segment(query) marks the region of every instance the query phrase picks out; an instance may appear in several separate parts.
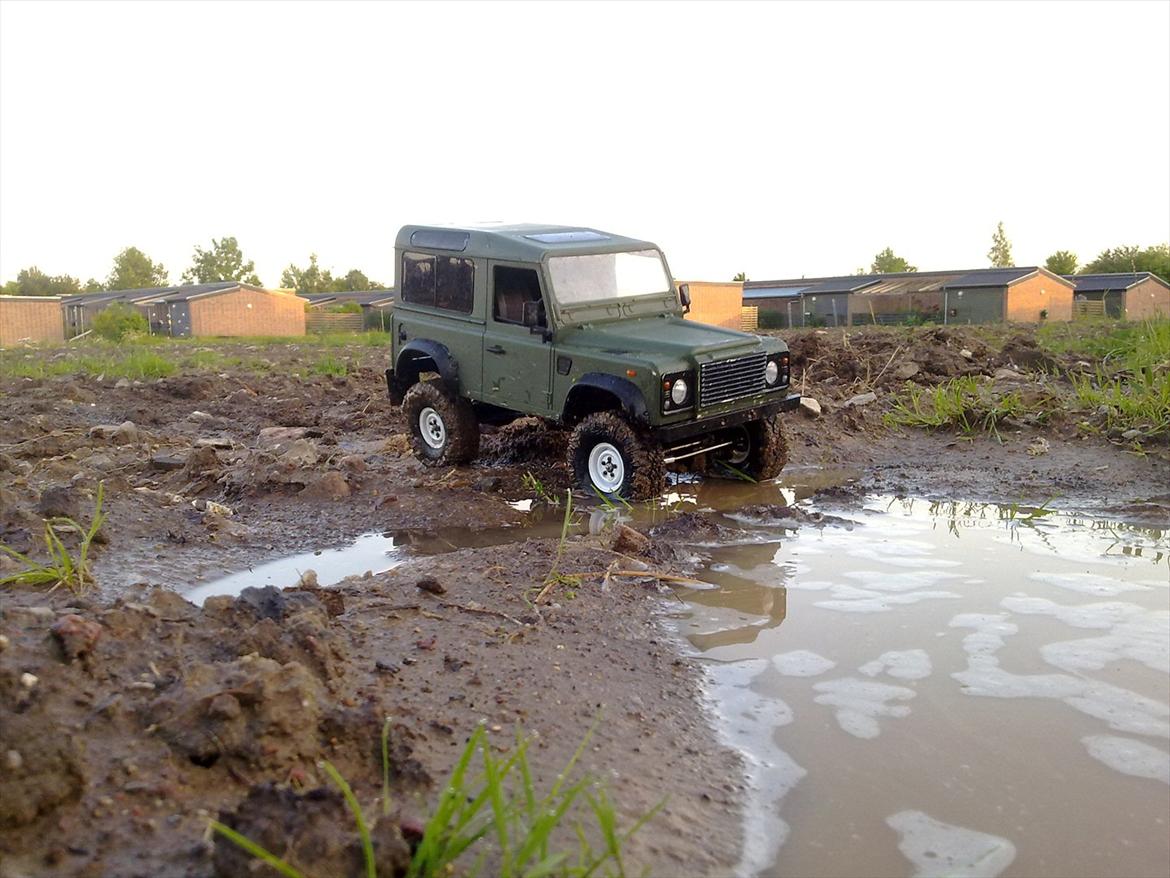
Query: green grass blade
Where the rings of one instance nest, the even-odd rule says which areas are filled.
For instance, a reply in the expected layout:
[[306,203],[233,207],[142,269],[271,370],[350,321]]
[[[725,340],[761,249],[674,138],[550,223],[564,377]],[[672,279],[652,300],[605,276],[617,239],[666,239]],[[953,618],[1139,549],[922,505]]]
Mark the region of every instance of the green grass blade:
[[360,837],[365,862],[367,878],[377,878],[376,864],[371,837],[361,807],[349,785],[333,765],[327,761],[322,761],[321,766],[342,793],[353,815]]
[[211,819],[210,824],[212,829],[225,837],[257,859],[261,860],[286,878],[304,878],[300,872],[286,862],[251,840],[223,824]]

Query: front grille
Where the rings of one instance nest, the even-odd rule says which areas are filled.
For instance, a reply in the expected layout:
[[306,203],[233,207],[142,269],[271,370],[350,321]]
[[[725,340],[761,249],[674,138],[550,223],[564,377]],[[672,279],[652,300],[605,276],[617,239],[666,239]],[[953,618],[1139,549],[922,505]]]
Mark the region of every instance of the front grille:
[[699,407],[707,407],[751,395],[761,393],[765,390],[765,376],[766,354],[761,353],[704,364],[700,366],[699,389]]

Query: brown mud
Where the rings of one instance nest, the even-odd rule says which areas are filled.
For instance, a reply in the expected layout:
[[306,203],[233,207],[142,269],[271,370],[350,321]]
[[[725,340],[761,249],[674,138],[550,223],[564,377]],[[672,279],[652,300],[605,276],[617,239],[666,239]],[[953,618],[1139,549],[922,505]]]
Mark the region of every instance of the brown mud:
[[[428,470],[413,459],[400,415],[385,399],[380,350],[348,348],[346,377],[292,377],[294,356],[266,348],[270,371],[187,375],[146,382],[0,378],[0,542],[36,552],[46,516],[65,515],[87,522],[100,482],[108,517],[93,555],[97,589],[86,595],[7,590],[0,598],[0,875],[239,875],[240,860],[207,840],[207,818],[219,815],[258,839],[285,839],[310,874],[356,859],[348,815],[330,791],[291,799],[289,791],[326,790],[317,761],[332,761],[368,805],[381,793],[379,735],[384,717],[392,717],[393,819],[378,824],[378,854],[392,875],[470,732],[482,721],[501,750],[513,746],[518,728],[538,736],[531,753],[547,783],[601,716],[583,766],[607,783],[627,822],[670,794],[665,808],[631,845],[628,862],[661,874],[720,874],[736,862],[741,785],[735,756],[720,748],[702,713],[697,672],[656,623],[665,597],[654,579],[604,579],[616,556],[610,536],[571,538],[560,557],[556,539],[526,539],[526,515],[507,501],[566,492],[565,436],[532,418],[484,433],[476,465]],[[822,413],[786,415],[790,466],[780,481],[794,485],[816,468],[852,468],[861,476],[831,490],[1059,506],[1161,525],[1170,520],[1170,470],[1162,447],[1139,453],[1060,420],[1006,425],[1000,440],[887,429],[890,390],[908,380],[928,386],[967,373],[995,381],[998,369],[1020,367],[1012,386],[1047,393],[1059,378],[1040,370],[1062,365],[1024,334],[994,343],[968,331],[938,328],[901,334],[809,332],[791,336],[796,389],[820,401]],[[267,590],[211,599],[200,609],[179,597],[211,579],[280,556],[343,544],[362,532],[391,532],[421,543],[441,531],[467,546],[508,526],[517,529],[514,542],[411,557],[392,570],[323,589]],[[665,571],[676,565],[666,543],[702,540],[710,521],[681,515],[654,532],[649,546],[628,535],[619,550]],[[557,586],[536,602],[552,568],[583,575],[579,587]]]

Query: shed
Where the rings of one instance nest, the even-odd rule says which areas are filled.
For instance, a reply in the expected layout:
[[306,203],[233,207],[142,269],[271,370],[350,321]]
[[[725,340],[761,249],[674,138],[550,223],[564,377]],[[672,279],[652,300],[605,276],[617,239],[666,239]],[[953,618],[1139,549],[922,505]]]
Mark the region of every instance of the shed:
[[1160,277],[1149,272],[1070,275],[1064,276],[1075,285],[1074,317],[1105,316],[1118,319],[1137,320],[1160,317],[1170,317],[1170,285]]
[[691,308],[685,316],[687,320],[739,330],[742,326],[743,282],[682,281],[677,284],[687,283],[691,297]]
[[0,347],[29,342],[64,342],[64,335],[61,308],[61,298],[54,296],[16,296],[0,295]]
[[[306,328],[308,332],[374,330],[388,331],[390,319],[390,313],[397,298],[397,292],[392,288],[374,290],[321,293],[309,293],[302,296],[309,304],[306,316]],[[348,317],[344,312],[338,313],[339,307],[353,303],[361,309],[353,315],[358,319],[348,322],[337,319]]]
[[300,336],[305,334],[305,301],[289,291],[268,289],[236,281],[225,281],[214,283],[106,292],[68,297],[64,302],[65,322],[71,336],[89,330],[95,315],[117,301],[136,308],[149,319],[151,333],[177,337],[200,336]]

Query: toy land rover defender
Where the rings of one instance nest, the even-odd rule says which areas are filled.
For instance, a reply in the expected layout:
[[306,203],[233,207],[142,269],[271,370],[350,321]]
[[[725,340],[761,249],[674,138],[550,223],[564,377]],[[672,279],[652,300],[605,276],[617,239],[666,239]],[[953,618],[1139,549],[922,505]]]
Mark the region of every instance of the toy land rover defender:
[[787,460],[786,446],[777,415],[798,405],[800,396],[790,393],[789,351],[783,341],[684,320],[691,299],[685,284],[676,292],[665,259],[655,244],[583,228],[517,225],[460,228],[405,226],[396,240],[398,302],[393,310],[391,363],[386,375],[391,401],[402,406],[415,456],[429,467],[471,462],[479,451],[479,422],[504,423],[527,414],[549,419],[572,431],[567,453],[575,481],[588,492],[640,500],[663,492],[666,466],[685,459],[699,472],[744,474],[759,481],[777,476]]

